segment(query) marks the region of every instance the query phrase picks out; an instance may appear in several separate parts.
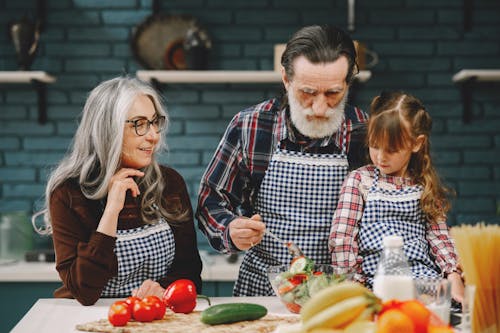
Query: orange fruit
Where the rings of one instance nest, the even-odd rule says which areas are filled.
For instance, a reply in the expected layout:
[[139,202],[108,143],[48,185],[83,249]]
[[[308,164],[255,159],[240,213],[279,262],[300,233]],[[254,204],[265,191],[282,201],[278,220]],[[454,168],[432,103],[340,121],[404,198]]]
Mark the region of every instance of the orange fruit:
[[426,333],[430,318],[431,314],[430,310],[427,309],[424,304],[416,300],[409,300],[402,302],[399,306],[399,310],[409,316],[412,320],[414,324],[415,328],[415,333]]
[[427,333],[454,333],[454,329],[452,327],[445,325],[433,326],[435,325],[429,325]]
[[414,324],[411,318],[407,315],[401,311],[397,309],[388,309],[378,318],[377,325],[377,333],[415,333],[415,329]]
[[399,309],[399,307],[402,302],[396,299],[393,299],[383,302],[381,310],[378,314],[379,316],[383,314],[386,311],[390,309]]

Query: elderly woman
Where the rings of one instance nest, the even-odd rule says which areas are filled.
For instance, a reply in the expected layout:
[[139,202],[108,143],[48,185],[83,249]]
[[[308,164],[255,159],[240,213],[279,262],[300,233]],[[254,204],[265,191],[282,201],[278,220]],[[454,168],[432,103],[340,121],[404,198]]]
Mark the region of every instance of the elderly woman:
[[166,146],[162,133],[168,124],[168,117],[155,90],[150,85],[133,78],[121,77],[102,82],[91,92],[84,107],[81,121],[74,138],[72,149],[51,174],[46,188],[45,233],[52,233],[57,262],[56,267],[64,285],[53,293],[55,297],[73,297],[86,306],[93,304],[101,297],[124,297],[132,294],[141,297],[148,295],[161,296],[168,285],[179,278],[191,279],[201,291],[201,262],[197,247],[192,208],[184,179],[170,167],[159,165],[154,156]]

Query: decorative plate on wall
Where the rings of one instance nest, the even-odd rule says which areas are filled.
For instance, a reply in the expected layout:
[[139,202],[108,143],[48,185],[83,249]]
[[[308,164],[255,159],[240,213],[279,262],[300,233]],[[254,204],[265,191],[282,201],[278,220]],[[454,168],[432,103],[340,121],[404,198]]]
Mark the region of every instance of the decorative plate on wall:
[[142,66],[148,69],[187,69],[183,45],[188,30],[193,28],[202,29],[196,19],[189,15],[179,15],[155,14],[150,16],[143,22],[139,24],[132,38],[132,50],[135,57]]

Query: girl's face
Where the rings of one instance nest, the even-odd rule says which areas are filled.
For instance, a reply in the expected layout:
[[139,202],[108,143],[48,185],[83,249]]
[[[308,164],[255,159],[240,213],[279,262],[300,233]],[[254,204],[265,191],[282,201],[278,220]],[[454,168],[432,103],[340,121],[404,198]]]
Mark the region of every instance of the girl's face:
[[[140,169],[150,165],[153,159],[156,144],[158,143],[160,136],[154,123],[149,125],[149,129],[141,136],[137,134],[133,122],[127,122],[125,125],[121,158],[122,162],[121,166],[127,168]],[[156,119],[157,115],[154,105],[150,98],[145,95],[138,95],[136,98],[127,114],[127,120],[132,121],[138,120],[149,121]],[[148,126],[147,121],[144,126]]]
[[369,152],[371,160],[376,167],[383,173],[387,175],[401,177],[406,177],[408,165],[412,154],[419,151],[425,139],[425,135],[420,135],[415,142],[415,143],[409,146],[398,149],[392,149],[389,144],[384,147],[374,146],[370,145]]

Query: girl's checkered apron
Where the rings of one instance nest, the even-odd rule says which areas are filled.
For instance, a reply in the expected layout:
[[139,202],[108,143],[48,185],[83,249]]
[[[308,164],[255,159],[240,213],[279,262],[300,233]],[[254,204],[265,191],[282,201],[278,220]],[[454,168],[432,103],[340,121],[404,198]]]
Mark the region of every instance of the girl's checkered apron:
[[158,223],[151,225],[145,225],[134,229],[124,230],[118,230],[115,251],[118,262],[118,275],[109,280],[102,293],[102,297],[123,297],[130,296],[132,290],[140,286],[144,280],[149,279],[156,280],[166,276],[173,261],[175,253],[175,242],[172,230],[165,220],[161,219]]
[[[346,127],[344,124],[344,133],[342,143],[342,150],[340,154],[313,154],[283,150],[278,146],[270,161],[258,194],[256,208],[256,213],[260,214],[267,228],[284,241],[293,241],[303,252],[307,256],[317,263],[331,263],[331,257],[328,251],[328,237],[341,186],[348,172],[348,164],[346,152]],[[285,246],[266,234],[261,243],[252,248],[245,254],[234,289],[234,295],[239,296],[274,295],[265,270],[271,265],[284,264],[289,264],[292,258]]]
[[383,237],[387,235],[398,235],[404,238],[404,250],[410,264],[414,277],[431,276],[439,276],[439,269],[431,258],[429,246],[426,237],[426,224],[428,223],[420,206],[420,200],[422,193],[421,185],[407,186],[402,189],[391,190],[383,189],[378,186],[380,171],[376,167],[373,183],[369,190],[359,232],[359,254],[363,258],[362,267],[363,273],[366,277],[366,284],[371,288],[373,284],[373,279],[383,247],[382,242]]

